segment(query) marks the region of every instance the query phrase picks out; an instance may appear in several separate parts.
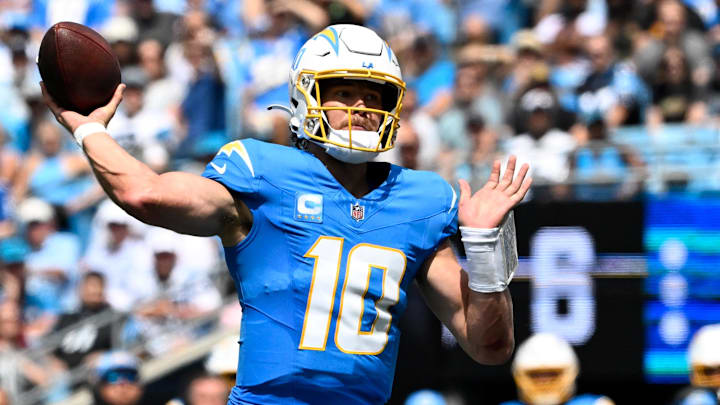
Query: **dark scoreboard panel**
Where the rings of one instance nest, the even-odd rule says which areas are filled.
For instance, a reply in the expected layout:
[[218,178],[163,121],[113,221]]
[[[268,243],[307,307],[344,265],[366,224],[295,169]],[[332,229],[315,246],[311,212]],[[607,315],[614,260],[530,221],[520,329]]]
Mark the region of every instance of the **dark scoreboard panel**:
[[[607,385],[625,385],[629,383],[645,383],[644,365],[646,325],[644,319],[647,262],[645,252],[645,201],[632,202],[523,204],[515,209],[520,265],[510,289],[513,297],[516,343],[520,343],[533,332],[548,331],[561,335],[573,344],[581,363],[580,386]],[[473,398],[479,403],[495,403],[513,398],[515,394],[509,363],[502,366],[480,366],[468,358],[430,313],[416,294],[411,294],[408,312],[402,321],[403,335],[393,398],[400,398],[402,394],[422,386],[433,386],[474,392]]]

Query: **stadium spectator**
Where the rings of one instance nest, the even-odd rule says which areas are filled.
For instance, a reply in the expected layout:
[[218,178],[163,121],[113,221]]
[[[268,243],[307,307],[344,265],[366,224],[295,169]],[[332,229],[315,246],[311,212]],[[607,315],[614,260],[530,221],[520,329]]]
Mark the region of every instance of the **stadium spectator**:
[[[2,39],[9,49],[11,56],[13,73],[11,77],[13,87],[18,96],[24,98],[28,106],[14,105],[7,100],[10,109],[0,116],[17,115],[14,119],[10,118],[11,122],[19,118],[20,122],[15,121],[21,126],[10,141],[15,148],[24,151],[29,147],[30,137],[27,130],[36,111],[41,94],[37,92],[38,88],[36,84],[40,79],[39,72],[31,55],[34,50],[30,37],[31,33],[25,26],[14,26],[6,32]],[[30,117],[30,122],[20,123]]]
[[[106,292],[108,303],[116,310],[127,313],[137,302],[141,295],[142,290],[138,287],[146,284],[152,278],[150,253],[143,239],[145,230],[145,226],[133,218],[109,199],[101,203],[94,219],[95,224],[91,238],[91,243],[88,247],[82,260],[82,267],[87,271],[95,271],[103,274],[106,282]],[[129,271],[133,272],[133,277],[126,277]]]
[[696,124],[703,123],[707,117],[707,105],[705,101],[707,93],[707,88],[695,85],[691,76],[690,66],[687,57],[681,49],[676,47],[669,47],[665,51],[661,62],[651,83],[652,87],[652,105],[648,110],[647,123],[649,127],[655,129],[663,123],[681,123]]
[[468,153],[472,147],[469,135],[466,130],[469,117],[474,116],[481,117],[484,124],[496,131],[500,130],[504,125],[503,97],[499,92],[495,83],[493,73],[498,70],[499,63],[504,62],[502,54],[497,54],[492,47],[476,44],[468,44],[459,49],[456,56],[458,66],[456,71],[453,92],[453,101],[451,107],[438,118],[438,131],[442,146],[443,154],[449,153],[456,156],[449,157],[453,163],[442,165],[452,167],[467,159]]
[[173,119],[166,111],[153,110],[145,106],[145,93],[149,80],[144,70],[137,68],[126,68],[122,73],[123,81],[127,85],[124,97],[123,108],[119,109],[109,126],[113,131],[113,137],[126,151],[147,164],[159,173],[168,170],[170,156],[177,143],[173,133]]
[[[328,11],[328,18],[325,25],[342,24],[353,24],[364,25],[371,12],[374,1],[370,0],[352,1],[354,0],[315,0],[315,3],[323,9]],[[311,28],[323,29],[324,25],[320,24],[320,26]]]
[[407,72],[408,88],[417,92],[417,108],[425,111],[429,116],[436,118],[448,109],[452,102],[452,96],[453,80],[455,76],[455,63],[438,43],[436,38],[430,33],[418,33],[412,44],[410,54],[403,73]]
[[188,39],[183,43],[184,55],[192,67],[192,77],[188,85],[187,91],[181,105],[182,121],[184,132],[181,137],[181,141],[176,152],[176,158],[187,158],[192,157],[192,152],[195,144],[206,134],[213,131],[224,131],[226,127],[225,118],[225,95],[226,91],[220,78],[216,61],[213,55],[211,39],[198,35]]
[[122,351],[108,351],[100,354],[97,359],[94,369],[94,381],[93,389],[94,405],[135,405],[141,403],[145,389],[140,378],[140,366],[139,359],[134,355],[128,352]]
[[230,390],[226,382],[221,376],[210,374],[202,374],[193,378],[190,382],[187,389],[187,405],[227,405]]
[[[268,20],[268,25],[261,31],[257,32],[241,45],[242,53],[228,56],[224,70],[234,88],[229,89],[229,97],[241,95],[241,99],[235,99],[233,105],[235,120],[241,120],[234,127],[242,127],[242,137],[253,137],[281,144],[288,144],[287,117],[285,113],[277,110],[268,111],[267,106],[275,104],[287,104],[287,72],[293,64],[293,57],[300,48],[307,34],[305,26],[297,22],[291,13],[300,11],[271,7],[265,16]],[[231,137],[239,137],[232,133]]]
[[[140,329],[146,340],[148,349],[155,356],[187,343],[194,337],[180,332],[183,323],[201,318],[222,305],[220,293],[205,273],[193,268],[181,267],[178,262],[179,250],[183,237],[172,231],[160,228],[152,228],[147,236],[148,245],[154,257],[153,275],[137,286],[141,289],[138,305],[134,310]],[[171,330],[177,331],[173,334],[167,333]]]
[[31,250],[24,259],[27,273],[25,289],[28,297],[33,297],[36,305],[34,307],[37,312],[25,314],[37,327],[28,338],[33,339],[43,335],[49,330],[59,314],[72,306],[75,295],[74,287],[78,277],[78,262],[80,255],[80,242],[75,235],[57,230],[54,210],[50,204],[38,198],[30,197],[19,204],[17,213],[23,232],[23,236]]
[[463,0],[458,2],[458,15],[461,16],[459,24],[463,38],[468,42],[487,43],[507,43],[511,37],[520,27],[524,23],[525,5],[521,2],[510,0]]
[[581,119],[598,115],[602,117],[608,127],[612,129],[621,125],[639,124],[644,122],[645,109],[650,103],[649,91],[641,78],[635,73],[630,65],[616,60],[615,52],[609,37],[602,35],[587,38],[585,45],[585,51],[590,63],[590,72],[583,84],[576,89],[576,112]]
[[[61,361],[66,369],[72,369],[81,365],[91,365],[99,353],[110,350],[113,346],[113,342],[121,339],[118,326],[120,317],[112,311],[105,297],[105,280],[103,274],[96,272],[88,272],[83,275],[78,287],[79,306],[76,310],[62,314],[55,325],[54,332],[63,333],[60,344],[53,353]],[[115,322],[104,324],[99,323],[108,320],[93,317],[104,312]]]
[[519,400],[505,402],[501,405],[613,405],[613,401],[604,396],[587,394],[576,395],[576,386],[575,382],[580,370],[578,359],[571,345],[558,336],[548,333],[538,333],[529,337],[518,347],[512,365],[513,376],[517,387]]
[[169,115],[173,120],[173,125],[177,125],[180,113],[179,108],[186,91],[185,83],[175,80],[169,75],[165,60],[165,49],[159,41],[151,39],[140,42],[137,49],[139,65],[148,79],[143,95],[143,103],[144,108],[150,111],[155,111],[163,115]]
[[136,50],[138,38],[138,26],[131,17],[122,15],[117,15],[110,18],[103,26],[100,31],[103,36],[109,43],[113,51],[117,57],[121,68],[123,68],[137,64],[137,57]]
[[[97,193],[98,187],[90,174],[90,168],[83,156],[75,150],[66,148],[60,129],[57,125],[49,121],[41,121],[34,130],[34,145],[28,156],[24,159],[16,180],[12,187],[14,201],[21,201],[28,196],[38,197],[58,208],[62,215],[66,214],[65,207],[73,206],[73,211],[78,221],[85,213],[80,213],[84,207],[77,203],[89,196],[95,196],[94,202],[98,202],[102,195]],[[93,200],[91,197],[84,206],[92,205]],[[81,229],[74,227],[70,228],[74,230]],[[69,220],[71,218],[58,218]]]
[[543,2],[550,7],[541,10],[540,18],[534,29],[539,40],[544,44],[555,46],[564,42],[582,42],[583,37],[595,36],[603,33],[607,22],[606,12],[603,3],[591,0],[562,0]]
[[21,309],[17,302],[7,301],[0,302],[0,386],[8,395],[11,399],[11,403],[19,403],[19,395],[28,388],[37,387],[49,387],[52,381],[52,372],[36,361],[25,356],[22,351],[25,346]]
[[634,59],[640,73],[649,82],[662,63],[666,50],[671,47],[680,48],[686,56],[689,66],[690,76],[694,85],[701,88],[706,88],[712,76],[714,65],[708,45],[701,32],[694,30],[687,26],[687,10],[679,0],[662,0],[657,3],[657,18],[656,22],[658,34],[652,38],[652,32],[649,40],[640,42],[635,52]]
[[419,135],[412,124],[399,128],[396,143],[396,148],[398,149],[400,158],[398,164],[404,167],[417,170],[419,167],[418,159],[421,147]]
[[103,24],[112,13],[115,0],[82,0],[77,3],[75,7],[69,7],[67,2],[63,0],[44,0],[42,1],[33,2],[32,13],[32,22],[41,28],[48,27],[60,21],[74,21],[95,28]]
[[4,300],[12,301],[18,304],[24,315],[24,327],[25,335],[29,338],[34,338],[43,335],[54,321],[54,316],[48,313],[46,296],[43,289],[27,288],[27,271],[25,262],[30,249],[26,241],[19,237],[13,237],[0,241],[0,264],[2,272],[0,276],[0,303]]
[[466,180],[473,187],[478,187],[489,174],[491,171],[493,162],[501,157],[498,145],[499,137],[497,131],[486,126],[484,120],[479,116],[470,116],[467,121],[465,131],[469,140],[469,147],[467,157],[454,165],[452,176],[446,178],[462,179]]
[[545,47],[539,40],[534,32],[530,30],[520,30],[513,36],[511,46],[513,57],[509,62],[508,71],[504,78],[502,88],[508,101],[517,99],[521,94],[535,82],[546,79],[547,74],[549,70],[548,63],[548,55]]
[[580,130],[574,134],[579,146],[572,152],[570,159],[572,178],[575,182],[573,194],[576,199],[583,200],[606,201],[616,199],[627,199],[635,197],[641,190],[645,176],[645,164],[641,154],[630,146],[617,143],[609,137],[607,126],[600,116],[587,118]]
[[0,302],[7,300],[18,303],[21,307],[25,307],[26,303],[25,282],[26,278],[25,259],[29,252],[29,248],[26,242],[22,238],[14,237],[0,240]]
[[536,87],[523,94],[518,103],[519,114],[517,119],[524,123],[526,132],[512,136],[503,143],[502,149],[505,155],[516,155],[519,162],[529,163],[532,168],[532,177],[538,180],[532,192],[533,198],[546,199],[554,199],[566,197],[569,191],[566,187],[566,183],[570,176],[570,155],[575,148],[576,142],[572,135],[558,129],[555,124],[555,119],[558,108],[555,96],[548,88]]
[[[7,202],[8,198],[9,190],[21,166],[22,153],[10,146],[10,139],[8,138],[8,134],[4,127],[0,124],[0,187],[2,187],[3,198],[2,200]],[[8,216],[5,207],[3,210],[3,217]],[[4,202],[3,206],[7,204]]]
[[[405,125],[424,129],[421,131],[415,131],[420,146],[417,161],[417,168],[423,170],[432,170],[436,168],[436,160],[440,146],[440,133],[437,121],[424,110],[418,108],[417,99],[417,92],[411,89],[406,91],[404,100],[403,109],[400,115],[401,119],[406,123]],[[377,160],[383,160],[398,164],[400,160],[399,151],[393,148],[386,154],[378,156]]]
[[720,324],[710,324],[702,327],[695,332],[688,348],[688,360],[690,371],[690,378],[691,386],[682,389],[675,397],[671,405],[716,405],[720,403],[720,344]]
[[134,20],[137,25],[138,31],[138,41],[142,42],[147,39],[155,39],[165,46],[169,45],[173,39],[173,37],[176,33],[175,29],[178,16],[171,13],[161,12],[155,8],[153,0],[129,0],[128,4],[130,8],[130,15]]

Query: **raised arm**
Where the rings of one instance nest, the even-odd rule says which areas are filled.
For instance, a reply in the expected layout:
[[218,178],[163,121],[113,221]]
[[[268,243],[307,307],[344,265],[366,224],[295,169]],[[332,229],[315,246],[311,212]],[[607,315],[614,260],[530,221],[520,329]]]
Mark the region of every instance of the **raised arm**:
[[[500,283],[500,287],[485,282],[493,277],[469,277],[457,261],[447,239],[434,255],[426,261],[424,271],[419,274],[417,281],[428,305],[438,318],[451,330],[461,347],[476,361],[485,364],[502,364],[509,358],[514,348],[512,300],[505,284]],[[516,158],[511,156],[503,180],[500,181],[500,162],[496,160],[489,182],[471,197],[471,192],[468,183],[461,180],[461,194],[458,210],[460,224],[475,230],[487,230],[498,227],[514,205],[523,199],[531,184],[531,179],[524,180],[529,167],[524,164],[513,181]],[[477,267],[469,271],[478,271]]]
[[133,157],[120,146],[102,129],[113,116],[121,100],[124,87],[121,83],[109,104],[85,116],[59,107],[51,98],[42,84],[44,100],[60,123],[73,134],[82,124],[97,123],[103,126],[82,139],[81,145],[96,177],[108,196],[131,215],[145,223],[170,229],[177,232],[202,236],[220,235],[225,245],[232,245],[242,238],[250,220],[249,213],[242,202],[234,197],[224,186],[210,179],[184,172],[172,172],[159,175],[143,163]]

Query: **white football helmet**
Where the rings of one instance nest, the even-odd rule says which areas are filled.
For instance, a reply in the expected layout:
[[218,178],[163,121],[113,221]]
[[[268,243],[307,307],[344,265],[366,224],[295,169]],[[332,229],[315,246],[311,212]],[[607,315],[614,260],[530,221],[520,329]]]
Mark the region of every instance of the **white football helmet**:
[[[339,160],[349,163],[361,163],[369,161],[380,152],[393,148],[405,87],[398,61],[388,44],[370,29],[356,25],[340,24],[329,26],[308,40],[297,54],[290,72],[289,89],[291,118],[289,123],[291,131],[300,138],[308,139],[324,147],[329,154]],[[383,110],[361,107],[322,107],[320,84],[324,79],[364,80],[382,85]],[[353,112],[362,111],[381,114],[382,119],[377,131],[353,130],[351,123]],[[347,110],[348,130],[336,130],[330,126],[326,114],[327,110]]]
[[697,331],[690,342],[688,353],[691,370],[691,382],[694,386],[720,389],[720,324],[705,325]]
[[512,366],[513,373],[521,401],[531,405],[556,405],[564,403],[575,393],[575,380],[579,371],[577,356],[572,348],[566,341],[555,335],[548,333],[538,333],[529,338],[518,347]]

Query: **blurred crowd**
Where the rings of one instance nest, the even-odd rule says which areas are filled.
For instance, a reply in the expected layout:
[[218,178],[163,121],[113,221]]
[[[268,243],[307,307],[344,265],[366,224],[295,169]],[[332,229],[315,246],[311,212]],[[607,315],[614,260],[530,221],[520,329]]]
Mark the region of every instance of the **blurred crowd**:
[[[146,342],[140,355],[158,355],[183,343],[181,338],[162,338],[164,329],[218,310],[233,287],[227,280],[217,281],[223,271],[220,246],[215,239],[184,236],[141,224],[105,198],[80,150],[54,121],[42,101],[35,59],[45,30],[58,21],[74,21],[94,28],[108,40],[119,59],[126,88],[124,100],[108,128],[119,144],[157,171],[180,170],[198,173],[222,145],[231,140],[250,137],[288,145],[287,114],[266,106],[287,103],[287,76],[296,53],[307,38],[331,23],[359,23],[377,30],[398,56],[407,86],[395,148],[380,158],[411,168],[436,171],[454,185],[463,177],[475,188],[485,182],[493,161],[514,154],[532,165],[533,188],[529,200],[616,200],[674,191],[720,192],[720,96],[720,0],[75,0],[0,0],[0,360],[0,385],[12,399],[30,387],[41,387],[61,398],[74,384],[61,382],[69,369],[96,359],[101,351],[135,342]],[[56,350],[41,360],[23,357],[23,349],[36,347],[47,336],[64,331]],[[101,312],[123,319],[103,327],[67,328]]]

